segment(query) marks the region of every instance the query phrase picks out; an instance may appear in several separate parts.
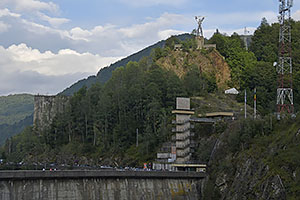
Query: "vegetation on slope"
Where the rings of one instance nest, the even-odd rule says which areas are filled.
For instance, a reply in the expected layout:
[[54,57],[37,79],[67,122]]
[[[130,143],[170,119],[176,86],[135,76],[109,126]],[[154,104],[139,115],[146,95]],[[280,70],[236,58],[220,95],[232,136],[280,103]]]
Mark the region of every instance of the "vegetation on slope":
[[22,132],[27,127],[32,125],[33,123],[33,114],[29,116],[28,116],[24,119],[20,121],[10,125],[11,124],[4,124],[0,125],[0,145],[3,145],[7,139],[8,139]]
[[[165,70],[155,65],[155,63],[148,63],[146,58],[137,63],[133,62],[129,63],[126,67],[121,67],[114,71],[111,79],[103,86],[98,84],[94,85],[89,89],[83,88],[72,97],[70,101],[70,107],[68,111],[58,116],[54,121],[52,127],[39,137],[39,133],[35,133],[34,130],[27,130],[22,134],[14,138],[5,146],[8,159],[16,161],[20,159],[27,159],[26,162],[33,162],[33,158],[46,162],[71,163],[77,160],[87,163],[87,157],[96,163],[117,164],[128,164],[135,165],[150,160],[154,159],[156,151],[161,143],[170,138],[171,128],[171,111],[175,105],[175,97],[180,96],[186,96],[185,90],[193,94],[193,93],[173,72]],[[139,146],[136,148],[136,128],[139,132]],[[201,87],[199,93],[205,94],[205,88]],[[31,133],[33,135],[29,138],[25,137]],[[198,77],[195,81],[202,79],[202,77]],[[36,148],[44,150],[36,151]]]
[[[254,120],[250,118],[246,120],[240,120],[230,123],[225,131],[208,135],[203,135],[202,140],[207,141],[206,144],[212,143],[207,147],[210,154],[217,141],[219,146],[215,149],[214,156],[209,159],[209,179],[206,186],[205,199],[237,199],[242,195],[246,199],[297,199],[299,195],[299,159],[300,153],[299,149],[300,139],[300,116],[295,119],[286,118],[285,120],[277,121],[274,116],[269,115],[263,118]],[[198,151],[198,156],[202,158],[206,151]]]
[[[275,111],[276,98],[277,78],[276,67],[272,66],[274,62],[278,62],[278,46],[279,24],[275,23],[271,25],[264,18],[260,25],[254,33],[250,47],[250,51],[248,52],[244,49],[242,42],[237,34],[230,36],[222,35],[217,31],[208,42],[217,44],[217,49],[224,57],[231,69],[231,78],[232,82],[231,85],[242,91],[246,89],[248,94],[253,94],[253,89],[257,87],[257,103],[260,113],[264,115]],[[292,45],[293,73],[294,105],[297,111],[300,109],[300,57],[298,56],[300,51],[300,22],[292,21],[292,38],[293,36]],[[239,101],[243,101],[243,93],[240,92]],[[252,95],[248,95],[248,103],[252,99]]]
[[[172,37],[167,40],[167,44],[165,48],[156,50],[155,55],[157,60],[156,63],[160,66],[168,70],[174,71],[178,77],[183,78],[187,73],[191,71],[190,69],[194,69],[200,72],[204,76],[209,79],[217,85],[219,89],[227,89],[230,81],[230,69],[228,65],[220,54],[214,49],[207,49],[198,50],[195,48],[196,44],[194,38],[189,39],[187,43],[191,45],[187,47],[183,46],[182,50],[174,50],[175,42],[180,43],[187,44],[182,42],[174,39],[172,39],[176,37]],[[173,45],[168,42],[174,40]]]
[[[145,58],[138,62],[130,62],[124,67],[120,67],[114,71],[111,79],[105,85],[95,84],[89,89],[85,87],[81,89],[70,98],[70,106],[66,112],[57,116],[53,121],[51,128],[43,133],[36,133],[34,130],[28,129],[23,134],[12,139],[5,147],[6,156],[13,161],[17,161],[21,158],[29,162],[33,162],[32,158],[45,162],[71,163],[76,160],[86,163],[92,162],[118,165],[122,164],[131,165],[136,165],[155,158],[157,149],[160,147],[160,144],[170,139],[171,135],[171,111],[175,106],[175,98],[178,96],[194,96],[203,95],[217,90],[216,82],[198,68],[190,67],[185,75],[181,79],[171,70],[167,70],[158,66],[156,53],[154,52],[150,58]],[[139,144],[136,148],[136,134],[137,128],[139,133],[138,140]],[[31,131],[32,137],[25,139],[25,135],[29,135]],[[36,152],[36,148],[43,149]],[[32,145],[36,146],[30,151]]]
[[27,117],[32,115],[33,111],[33,107],[34,99],[33,95],[27,94],[16,94],[18,95],[0,96],[0,125],[7,124],[7,125],[11,125],[24,119]]
[[[30,127],[21,134],[8,141],[3,149],[3,155],[8,161],[45,162],[52,162],[73,164],[78,163],[96,163],[118,165],[137,165],[149,160],[153,160],[156,152],[162,143],[169,140],[171,136],[171,111],[175,106],[175,96],[182,96],[194,97],[193,103],[198,113],[213,111],[223,108],[225,112],[231,110],[238,112],[242,110],[243,92],[237,97],[238,103],[233,99],[218,95],[218,89],[215,75],[201,69],[192,62],[183,62],[186,56],[172,50],[175,43],[182,43],[173,38],[167,41],[164,48],[155,49],[149,58],[142,59],[138,62],[130,62],[124,67],[120,67],[114,71],[111,79],[103,85],[96,84],[89,88],[81,88],[71,99],[68,111],[56,117],[51,128],[43,133],[37,133]],[[264,19],[254,34],[250,51],[246,51],[238,35],[227,36],[216,32],[209,42],[217,44],[217,49],[227,62],[231,71],[231,79],[227,84],[248,92],[248,102],[252,103],[252,90],[257,87],[259,117],[255,120],[249,119],[245,120],[241,118],[231,123],[219,122],[213,130],[207,126],[207,133],[200,127],[196,127],[200,143],[196,156],[198,160],[205,161],[211,164],[209,170],[211,176],[206,186],[205,199],[217,199],[221,197],[228,199],[234,199],[241,194],[250,199],[264,199],[270,197],[277,199],[284,197],[295,199],[299,196],[299,138],[299,117],[293,120],[288,119],[277,122],[271,114],[275,109],[276,83],[276,71],[272,63],[276,61],[277,49],[274,44],[278,37],[278,24],[269,25]],[[294,57],[295,106],[299,108],[299,67],[300,61],[298,57]],[[300,22],[293,22],[293,51],[298,53],[300,36],[297,31],[300,27]],[[192,57],[195,52],[194,42],[191,38],[183,43],[183,52]],[[187,68],[185,72],[176,75],[176,65],[181,68]],[[138,128],[140,145],[136,146],[136,132]],[[164,63],[173,63],[173,69],[166,67]],[[205,98],[211,101],[211,107],[207,106]],[[278,188],[278,193],[274,192],[273,186]],[[200,53],[206,54],[211,52],[204,51]],[[218,147],[212,155],[214,147]],[[182,63],[179,58],[183,59]]]
[[[111,77],[114,70],[120,67],[125,66],[131,61],[135,61],[137,62],[143,58],[149,56],[153,50],[153,49],[158,48],[162,48],[165,44],[166,40],[163,40],[142,50],[123,59],[109,66],[102,69],[98,72],[96,76],[91,76],[86,79],[81,80],[74,84],[60,93],[63,95],[67,95],[68,96],[72,95],[84,86],[88,88],[92,86],[93,84],[98,83],[106,83]],[[189,34],[182,34],[175,37],[179,39],[180,40],[186,40],[186,39],[191,37],[191,35]]]
[[7,139],[17,134],[21,133],[24,129],[25,127],[30,126],[32,125],[33,117],[33,106],[34,102],[33,95],[27,94],[16,94],[18,95],[1,96],[0,99],[0,145],[3,145]]

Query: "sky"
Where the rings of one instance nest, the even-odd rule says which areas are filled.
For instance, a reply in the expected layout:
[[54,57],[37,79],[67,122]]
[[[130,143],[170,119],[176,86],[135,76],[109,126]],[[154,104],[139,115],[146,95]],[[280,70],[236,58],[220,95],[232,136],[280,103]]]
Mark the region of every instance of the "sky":
[[[120,59],[130,55],[172,35],[190,32],[198,26],[194,16],[206,16],[203,24],[204,36],[209,39],[217,28],[222,33],[230,35],[234,32],[243,34],[245,26],[251,34],[260,24],[262,18],[266,17],[269,23],[277,22],[279,4],[278,0],[179,0],[39,0],[0,0],[0,95],[6,95],[20,93],[42,94],[49,95],[57,94],[79,80],[95,74],[102,68],[108,66]],[[300,20],[300,0],[294,0],[294,6],[292,10],[292,15],[295,20]]]

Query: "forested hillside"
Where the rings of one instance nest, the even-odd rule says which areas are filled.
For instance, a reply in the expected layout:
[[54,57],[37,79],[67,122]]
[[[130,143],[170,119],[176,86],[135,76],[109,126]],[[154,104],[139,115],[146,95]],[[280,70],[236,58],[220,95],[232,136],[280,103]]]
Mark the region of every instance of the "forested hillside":
[[27,117],[32,115],[33,111],[33,105],[34,99],[33,95],[27,94],[16,94],[18,95],[0,96],[0,125],[6,124],[11,125],[24,119]]
[[[79,81],[63,91],[61,94],[64,95],[68,95],[66,96],[72,95],[76,92],[81,88],[85,86],[88,88],[93,84],[98,83],[104,83],[108,81],[111,77],[114,70],[122,66],[126,66],[130,61],[134,61],[138,62],[141,58],[145,57],[150,56],[151,52],[153,52],[153,49],[157,48],[161,48],[166,44],[164,43],[167,41],[163,40],[159,42],[146,48],[115,63],[110,65],[110,66],[104,68],[99,71],[96,76],[91,76],[86,79],[80,80]],[[182,41],[192,37],[191,36],[190,34],[182,34],[175,37]]]
[[[217,44],[217,49],[225,58],[232,70],[231,75],[232,81],[231,85],[236,87],[242,91],[247,88],[247,94],[252,94],[255,87],[257,88],[257,100],[258,108],[262,115],[275,111],[276,98],[277,78],[276,67],[272,66],[274,62],[278,62],[278,46],[279,24],[277,23],[270,25],[265,18],[264,18],[252,37],[252,41],[249,52],[242,51],[243,45],[237,34],[234,34],[229,37],[216,32],[208,42]],[[300,110],[300,59],[299,55],[300,51],[300,22],[292,21],[292,48],[293,70],[294,103],[296,110]],[[242,92],[238,100],[243,101],[243,96]],[[251,102],[252,97],[248,95],[248,102]]]
[[33,114],[29,115],[31,116],[28,116],[22,120],[19,121],[14,123],[15,124],[4,124],[0,125],[0,145],[6,144],[5,143],[5,141],[10,138],[16,135],[21,133],[26,127],[31,126],[32,126],[33,122]]
[[[10,146],[4,147],[11,152],[9,158],[15,160],[22,158],[31,159],[37,159],[43,161],[49,160],[61,163],[67,162],[69,163],[78,160],[85,162],[90,159],[93,163],[124,164],[137,165],[154,159],[160,144],[170,139],[171,135],[171,123],[172,119],[171,112],[175,105],[175,98],[178,96],[191,96],[204,95],[218,90],[214,75],[201,71],[201,67],[191,67],[186,64],[186,75],[180,79],[174,72],[165,69],[159,66],[156,62],[158,58],[161,59],[166,55],[158,55],[156,50],[152,55],[154,57],[146,57],[137,62],[130,62],[124,67],[120,67],[114,71],[111,79],[105,85],[97,84],[93,85],[90,89],[84,87],[74,94],[70,101],[70,107],[66,112],[56,117],[51,128],[43,133],[38,133],[28,128],[22,135],[16,137],[11,141]],[[137,128],[139,132],[139,146],[136,148],[136,132]],[[187,39],[186,43],[195,42],[194,39]],[[190,52],[197,51],[201,54],[200,50],[195,50],[191,49]],[[27,157],[28,154],[36,156]]]
[[17,134],[21,133],[24,129],[25,127],[30,126],[32,125],[33,117],[33,95],[27,94],[16,94],[18,95],[1,96],[0,99],[0,145],[3,145],[7,139]]
[[[7,138],[8,138],[23,131],[24,127],[33,125],[32,124],[33,104],[33,95],[27,94],[19,94],[17,95],[12,95],[0,97],[0,124],[3,127],[0,131],[0,144],[3,144]],[[100,70],[96,76],[91,76],[86,79],[80,80],[79,81],[63,91],[60,95],[65,95],[69,96],[78,91],[83,87],[90,88],[93,84],[98,83],[104,83],[108,81],[111,77],[114,70],[119,67],[124,66],[131,61],[138,61],[142,58],[150,55],[153,49],[163,47],[165,43],[165,40],[163,40],[142,50],[119,61],[111,65]],[[189,34],[184,34],[177,36],[179,40],[184,40],[192,36]],[[31,115],[31,121],[29,119]],[[20,127],[23,127],[21,130]]]
[[[93,84],[90,88],[83,87],[71,97],[69,107],[65,113],[57,115],[49,129],[43,132],[38,132],[30,126],[21,134],[8,141],[2,149],[2,156],[7,162],[46,163],[55,163],[71,166],[75,164],[93,165],[134,166],[141,166],[143,162],[153,161],[158,150],[164,142],[170,141],[172,134],[172,118],[171,111],[175,106],[175,98],[179,96],[192,97],[192,104],[197,112],[206,112],[230,109],[236,113],[238,118],[230,122],[220,121],[212,128],[195,127],[199,145],[196,154],[198,161],[208,163],[208,178],[205,185],[205,199],[239,199],[243,197],[247,199],[297,199],[299,195],[299,135],[300,131],[299,122],[299,116],[294,119],[287,117],[279,121],[274,118],[277,74],[273,62],[277,61],[278,24],[269,25],[264,18],[261,24],[255,32],[249,52],[245,50],[243,42],[237,34],[230,36],[223,35],[217,31],[207,42],[217,45],[217,50],[196,50],[194,37],[181,41],[173,37],[169,38],[163,47],[154,49],[149,57],[145,57],[136,62],[131,62],[114,70],[110,79],[104,84]],[[219,71],[212,72],[204,68],[203,60],[207,60],[206,66],[215,67],[215,63],[208,55],[214,51],[223,56],[231,76],[226,82],[227,87],[235,87],[242,92],[236,97],[224,96],[224,89],[219,86],[216,76]],[[300,22],[292,22],[294,74],[294,91],[296,112],[299,108],[300,70],[300,58],[297,54],[300,50]],[[257,90],[258,117],[255,121],[251,117],[244,121],[239,112],[243,112],[244,90],[248,93],[248,107],[252,106],[253,90],[256,86]],[[175,44],[182,44],[182,52],[177,52],[173,49]],[[248,116],[252,114],[252,110],[248,108]]]
[[[157,48],[152,52],[150,57],[145,57],[138,62],[132,62],[123,67],[119,67],[114,71],[111,79],[106,84],[95,84],[89,89],[83,86],[71,99],[70,110],[62,115],[58,115],[51,129],[43,134],[42,144],[48,146],[50,151],[68,152],[72,154],[88,156],[94,155],[95,157],[120,159],[125,163],[135,163],[154,158],[155,153],[161,143],[168,140],[170,132],[171,110],[174,106],[176,96],[204,96],[208,93],[222,92],[218,86],[215,72],[205,71],[203,66],[208,64],[198,62],[195,56],[197,53],[213,63],[209,55],[212,50],[196,50],[194,38],[188,38],[183,42],[175,37],[170,37],[163,48]],[[242,91],[246,89],[248,93],[248,101],[251,106],[252,90],[257,87],[257,101],[259,114],[262,116],[275,111],[276,75],[272,60],[277,61],[275,56],[266,59],[263,55],[269,55],[270,48],[276,55],[276,48],[271,48],[275,42],[266,42],[266,37],[277,38],[278,24],[269,25],[264,19],[253,36],[253,42],[249,52],[245,50],[243,42],[237,34],[230,36],[223,35],[217,31],[208,42],[217,44],[217,49],[227,62],[230,70],[231,77],[226,83],[228,87],[235,87]],[[293,47],[297,53],[297,42],[300,37],[294,29],[300,26],[299,22],[293,22],[294,41]],[[189,56],[179,57],[174,48],[174,44],[182,44],[182,53]],[[299,58],[294,58],[295,70],[295,83],[298,81],[298,72]],[[135,149],[136,140],[135,135],[138,128],[140,133],[140,140],[139,150]],[[299,99],[298,90],[299,84],[295,84],[295,98]],[[175,70],[179,68],[185,72],[178,77]],[[173,64],[176,68],[172,69],[166,67],[166,63]],[[237,97],[238,101],[243,102],[243,92]],[[296,108],[300,105],[295,101]],[[54,157],[58,152],[53,152]]]

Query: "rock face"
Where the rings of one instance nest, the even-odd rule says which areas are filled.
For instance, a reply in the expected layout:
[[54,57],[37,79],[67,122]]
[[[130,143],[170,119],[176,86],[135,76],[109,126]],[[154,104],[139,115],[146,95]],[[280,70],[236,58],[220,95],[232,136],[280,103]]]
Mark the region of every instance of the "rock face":
[[[223,192],[224,199],[230,199],[234,200],[245,199],[273,199],[275,200],[286,199],[285,189],[279,175],[268,175],[269,167],[263,164],[263,162],[254,159],[248,158],[243,161],[240,166],[237,167],[232,184],[225,190],[221,188],[220,187],[220,191]],[[224,181],[226,184],[226,177]]]
[[37,131],[43,131],[49,127],[57,113],[61,113],[65,111],[67,107],[69,101],[69,97],[63,96],[48,96],[36,95],[34,98],[34,115],[33,119],[34,127]]
[[[209,173],[209,177],[206,181],[205,185],[209,183],[208,179],[212,182],[214,190],[220,194],[217,199],[232,200],[262,199],[282,200],[287,199],[285,188],[280,176],[271,172],[270,167],[264,163],[263,159],[258,156],[254,157],[244,152],[240,152],[233,154],[227,151],[228,147],[226,142],[229,129],[219,135],[218,142],[210,159],[208,168],[210,169]],[[211,137],[206,139],[208,143],[212,138]]]
[[189,70],[189,66],[194,65],[198,67],[201,72],[203,72],[215,75],[216,81],[218,88],[223,89],[227,89],[227,82],[231,81],[230,75],[231,73],[230,68],[223,57],[217,50],[213,49],[203,53],[202,51],[198,50],[187,53],[182,51],[172,51],[167,57],[159,59],[157,62],[158,65],[166,69],[174,71],[181,79]]
[[[272,137],[264,140],[255,138],[255,141],[262,142],[258,144],[254,142],[247,146],[243,143],[239,143],[239,150],[233,150],[234,144],[232,141],[238,136],[235,135],[241,125],[239,121],[233,121],[228,123],[226,129],[213,134],[206,134],[202,128],[202,132],[195,130],[195,134],[200,134],[199,143],[197,154],[199,160],[205,160],[208,166],[207,171],[208,175],[204,183],[204,199],[213,200],[221,199],[224,200],[246,200],[251,199],[256,200],[265,199],[274,200],[297,199],[291,191],[292,186],[297,185],[297,176],[293,164],[292,159],[297,159],[296,154],[292,154],[296,156],[288,159],[289,163],[280,160],[276,162],[276,154],[283,152],[286,154],[280,159],[284,159],[291,154],[286,152],[291,147],[287,143],[281,144],[283,140],[279,134],[275,135],[261,136],[265,138]],[[298,140],[297,136],[300,132],[297,128],[297,131],[289,131],[289,134],[282,132],[282,137],[289,138],[294,142]],[[281,138],[274,142],[269,141],[274,141],[273,137]],[[293,192],[299,190],[293,188]],[[216,125],[216,129],[219,130],[218,125]],[[275,166],[280,163],[280,167]],[[271,159],[267,159],[272,155]],[[300,163],[297,160],[296,164]]]

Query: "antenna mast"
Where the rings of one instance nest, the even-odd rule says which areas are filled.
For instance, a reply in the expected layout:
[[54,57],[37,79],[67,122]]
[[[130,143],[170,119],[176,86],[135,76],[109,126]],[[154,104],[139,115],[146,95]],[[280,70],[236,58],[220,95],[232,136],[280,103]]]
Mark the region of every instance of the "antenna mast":
[[291,45],[291,23],[290,25],[291,17],[291,8],[293,5],[293,0],[279,0],[280,4],[279,9],[279,18],[280,29],[279,38],[279,58],[278,63],[276,68],[278,76],[277,100],[277,116],[280,120],[280,115],[287,111],[289,114],[294,115],[293,93],[292,84],[292,68]]
[[248,52],[249,46],[248,48],[248,43],[247,39],[248,41],[247,37],[249,33],[249,30],[248,32],[247,27],[245,27],[244,30],[244,34],[243,38],[244,40],[245,48]]

